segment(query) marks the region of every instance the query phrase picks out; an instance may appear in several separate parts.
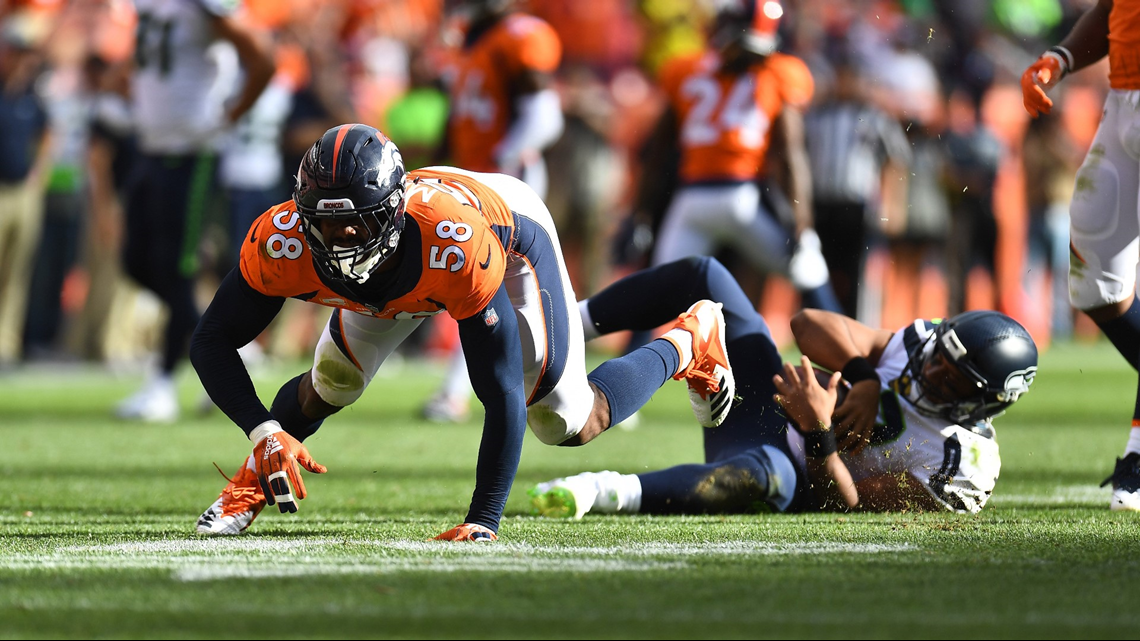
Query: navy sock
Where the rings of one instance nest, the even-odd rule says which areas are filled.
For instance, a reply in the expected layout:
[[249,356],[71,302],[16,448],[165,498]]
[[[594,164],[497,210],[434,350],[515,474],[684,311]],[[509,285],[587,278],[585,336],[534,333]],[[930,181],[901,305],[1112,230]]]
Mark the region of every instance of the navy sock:
[[[747,450],[728,459],[714,463],[683,465],[639,475],[642,488],[640,512],[647,514],[711,514],[738,513],[786,509],[794,495],[795,483],[794,467],[781,452],[769,446]],[[779,455],[787,465],[779,465],[772,459]]]
[[599,388],[608,400],[610,411],[610,427],[620,423],[641,408],[665,382],[669,380],[680,368],[680,357],[672,343],[663,339],[657,339],[621,357],[605,362],[590,373],[587,379]]
[[314,420],[303,413],[300,403],[298,390],[301,379],[305,374],[301,374],[286,382],[279,390],[270,409],[272,415],[281,425],[284,430],[299,441],[303,441],[317,431],[323,422],[323,419]]
[[1140,299],[1134,298],[1131,305],[1125,313],[1121,316],[1105,322],[1097,322],[1098,326],[1109,339],[1119,352],[1133,368],[1138,368],[1138,360],[1140,360]]

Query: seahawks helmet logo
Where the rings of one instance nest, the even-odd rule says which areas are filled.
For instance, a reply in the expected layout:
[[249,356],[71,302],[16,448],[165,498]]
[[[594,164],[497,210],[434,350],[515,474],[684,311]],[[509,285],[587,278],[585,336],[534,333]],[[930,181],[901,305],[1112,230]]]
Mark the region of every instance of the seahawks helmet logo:
[[1029,368],[1012,372],[1006,379],[1004,385],[1004,391],[997,394],[997,399],[1002,402],[1008,402],[1012,403],[1018,400],[1019,396],[1028,391],[1035,377],[1037,371],[1037,367],[1029,367]]

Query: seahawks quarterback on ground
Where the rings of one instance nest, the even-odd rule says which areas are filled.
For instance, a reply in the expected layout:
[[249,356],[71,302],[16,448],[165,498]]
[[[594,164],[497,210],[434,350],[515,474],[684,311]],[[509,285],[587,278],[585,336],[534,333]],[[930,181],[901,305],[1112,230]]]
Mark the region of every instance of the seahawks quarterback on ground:
[[[540,484],[530,491],[535,514],[577,518],[588,512],[673,514],[749,512],[759,508],[787,511],[830,509],[883,511],[917,509],[976,513],[988,502],[1001,466],[992,420],[1027,392],[1037,371],[1037,347],[1026,330],[1014,320],[996,311],[970,311],[940,322],[919,320],[896,332],[876,330],[842,315],[807,309],[792,319],[792,331],[804,356],[801,369],[783,363],[766,324],[726,270],[712,258],[684,260],[635,274],[580,304],[588,338],[618,330],[652,328],[692,300],[708,297],[722,302],[738,397],[731,415],[718,429],[704,431],[705,462],[641,474],[585,473]],[[832,372],[821,385],[811,373],[811,362]],[[840,390],[847,390],[843,402],[835,407]]]

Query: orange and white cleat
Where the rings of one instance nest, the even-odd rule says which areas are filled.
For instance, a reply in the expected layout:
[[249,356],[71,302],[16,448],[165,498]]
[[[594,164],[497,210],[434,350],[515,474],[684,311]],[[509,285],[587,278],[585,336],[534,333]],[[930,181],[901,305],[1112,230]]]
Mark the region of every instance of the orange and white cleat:
[[735,394],[735,383],[728,356],[726,344],[726,327],[721,304],[708,300],[701,300],[691,306],[687,312],[679,316],[673,328],[685,330],[693,336],[692,360],[673,377],[677,380],[687,379],[690,403],[698,422],[705,427],[717,427],[725,421],[732,407]]
[[266,504],[265,497],[255,474],[249,467],[247,460],[223,490],[217,500],[199,517],[196,528],[198,533],[210,535],[239,535],[248,528]]

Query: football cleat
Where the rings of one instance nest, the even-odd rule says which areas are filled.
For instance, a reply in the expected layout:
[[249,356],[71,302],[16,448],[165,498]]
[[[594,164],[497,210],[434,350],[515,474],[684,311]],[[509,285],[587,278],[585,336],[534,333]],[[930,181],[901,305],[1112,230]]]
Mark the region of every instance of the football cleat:
[[686,379],[691,407],[699,423],[705,427],[717,427],[723,423],[731,410],[735,393],[735,382],[727,354],[725,321],[721,309],[723,304],[703,299],[691,306],[688,311],[679,317],[674,327],[688,332],[693,336],[692,361],[673,377],[677,380]]
[[440,394],[430,398],[423,408],[423,416],[428,420],[439,423],[462,423],[467,421],[469,417],[469,406],[466,399],[457,399]]
[[1102,482],[1101,487],[1111,483],[1113,490],[1110,507],[1114,511],[1140,511],[1140,453],[1128,453],[1124,458],[1118,458],[1112,475]]
[[249,469],[247,460],[219,495],[219,497],[198,519],[196,528],[198,533],[210,535],[239,535],[248,528],[266,504],[265,497],[259,484],[255,473]]
[[531,515],[549,518],[566,518],[581,519],[593,506],[599,492],[598,485],[590,472],[557,479],[537,485],[527,492],[531,499]]
[[178,418],[179,408],[176,389],[172,381],[164,377],[155,379],[146,384],[144,388],[118,405],[115,412],[116,416],[121,419],[132,420],[139,420],[147,422],[172,422]]

